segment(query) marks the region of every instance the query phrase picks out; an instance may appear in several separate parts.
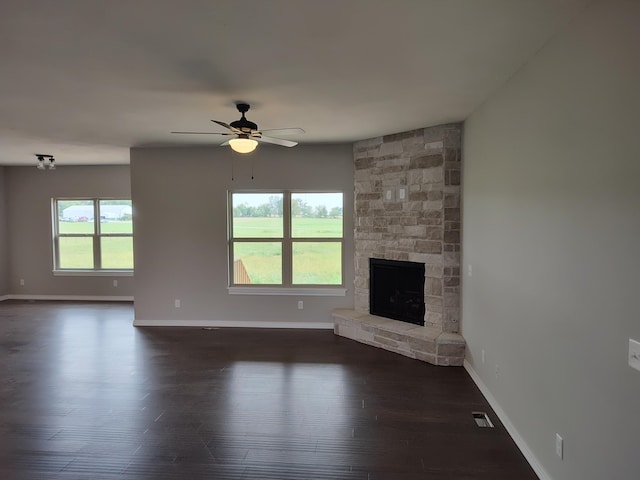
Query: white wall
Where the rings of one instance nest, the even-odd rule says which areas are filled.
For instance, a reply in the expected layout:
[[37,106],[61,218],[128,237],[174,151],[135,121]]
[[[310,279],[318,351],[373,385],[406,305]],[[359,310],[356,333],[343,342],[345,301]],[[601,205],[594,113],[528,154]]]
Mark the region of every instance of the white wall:
[[[31,167],[5,167],[6,207],[8,218],[8,237],[9,268],[8,293],[12,295],[47,296],[128,297],[133,296],[133,277],[70,277],[52,276],[53,264],[51,199],[57,197],[130,197],[129,167],[125,165],[117,166],[60,166],[54,171],[41,171],[36,169],[35,164]],[[118,287],[113,287],[113,279],[118,279]],[[24,287],[19,284],[20,278],[25,280]]]
[[[465,125],[464,160],[463,272],[472,264],[472,277],[464,276],[462,333],[468,343],[468,362],[541,464],[538,472],[555,479],[590,480],[640,478],[640,373],[627,366],[628,338],[640,339],[640,282],[640,134],[640,1],[602,1],[594,3],[548,44],[496,94],[470,117]],[[564,437],[564,461],[554,455],[555,432]],[[481,350],[486,352],[486,363],[481,363]]]
[[[242,157],[223,147],[195,148],[135,148],[131,150],[131,175],[134,212],[134,247],[136,276],[135,295],[135,315],[137,324],[199,325],[226,322],[236,323],[271,322],[330,323],[332,307],[353,308],[353,161],[351,145],[318,146],[298,146],[291,149],[261,145],[252,155]],[[229,295],[227,276],[227,191],[235,189],[299,189],[344,191],[346,296],[335,297],[259,296]],[[304,310],[297,310],[297,300],[304,300]],[[174,299],[181,299],[181,309],[174,307]]]

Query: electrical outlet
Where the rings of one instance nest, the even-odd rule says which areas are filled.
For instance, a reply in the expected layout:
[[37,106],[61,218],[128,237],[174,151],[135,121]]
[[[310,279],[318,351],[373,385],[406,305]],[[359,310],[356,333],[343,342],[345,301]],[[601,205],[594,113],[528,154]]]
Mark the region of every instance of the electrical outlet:
[[468,276],[471,277],[472,275],[472,266],[470,263],[468,266]]
[[24,279],[20,279],[19,284],[21,285],[19,286],[23,286],[25,285],[25,281]]
[[555,447],[556,455],[561,459],[563,459],[563,439],[560,435],[556,433]]
[[629,366],[637,370],[640,370],[640,342],[636,341],[632,339],[629,339],[629,353],[628,360]]
[[483,348],[481,352],[481,356],[482,364],[486,363],[485,362],[485,351]]
[[176,309],[177,308],[181,308],[181,300],[179,299],[175,299],[174,304]]
[[495,374],[496,378],[499,378],[501,375],[501,371],[500,366],[496,364],[495,369]]
[[298,301],[298,308],[299,310],[303,310],[304,307],[303,302],[304,301]]
[[113,281],[113,287],[117,287],[118,285],[118,281],[119,280],[115,279]]
[[407,198],[407,188],[406,186],[402,186],[398,188],[397,193],[397,197],[399,201],[405,201]]

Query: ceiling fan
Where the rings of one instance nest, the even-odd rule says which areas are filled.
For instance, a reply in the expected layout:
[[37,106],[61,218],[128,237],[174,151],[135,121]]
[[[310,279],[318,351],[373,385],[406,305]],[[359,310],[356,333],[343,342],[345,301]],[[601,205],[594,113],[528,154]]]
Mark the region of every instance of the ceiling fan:
[[250,108],[250,105],[245,103],[239,103],[235,105],[241,114],[241,119],[235,121],[228,124],[224,122],[216,120],[211,121],[228,129],[231,133],[176,131],[170,133],[175,134],[190,134],[213,135],[232,136],[234,137],[221,144],[221,146],[230,145],[233,150],[239,153],[251,153],[257,146],[258,142],[274,144],[287,147],[297,146],[298,142],[273,137],[264,135],[264,133],[283,135],[302,134],[306,132],[301,128],[287,128],[264,130],[259,130],[257,124],[246,119],[245,114]]

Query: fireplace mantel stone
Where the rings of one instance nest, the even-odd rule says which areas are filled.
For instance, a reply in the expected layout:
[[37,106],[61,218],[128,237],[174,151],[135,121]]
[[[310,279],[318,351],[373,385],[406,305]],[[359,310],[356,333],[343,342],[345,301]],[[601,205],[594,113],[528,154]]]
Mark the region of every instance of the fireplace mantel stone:
[[421,326],[359,312],[349,309],[335,309],[332,313],[334,324],[334,334],[397,353],[435,365],[444,366],[462,366],[464,359],[466,342],[460,334],[445,332],[436,327]]

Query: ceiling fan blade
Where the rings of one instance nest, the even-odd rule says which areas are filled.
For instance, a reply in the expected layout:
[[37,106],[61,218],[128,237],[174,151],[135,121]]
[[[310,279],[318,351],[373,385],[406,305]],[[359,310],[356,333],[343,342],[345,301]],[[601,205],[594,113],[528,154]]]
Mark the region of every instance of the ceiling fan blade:
[[236,135],[233,133],[228,133],[208,132],[203,132],[183,131],[173,131],[169,133],[176,134],[192,134],[213,135],[220,135],[227,136]]
[[223,127],[228,129],[237,134],[242,133],[243,133],[240,129],[233,127],[227,123],[215,120],[210,120],[213,122]]
[[292,147],[297,146],[298,142],[281,139],[272,137],[264,136],[260,136],[262,137],[253,137],[260,142],[274,144],[287,147]]
[[307,132],[301,128],[282,128],[278,129],[272,129],[262,130],[259,132],[265,133],[281,135],[288,135],[303,134]]

